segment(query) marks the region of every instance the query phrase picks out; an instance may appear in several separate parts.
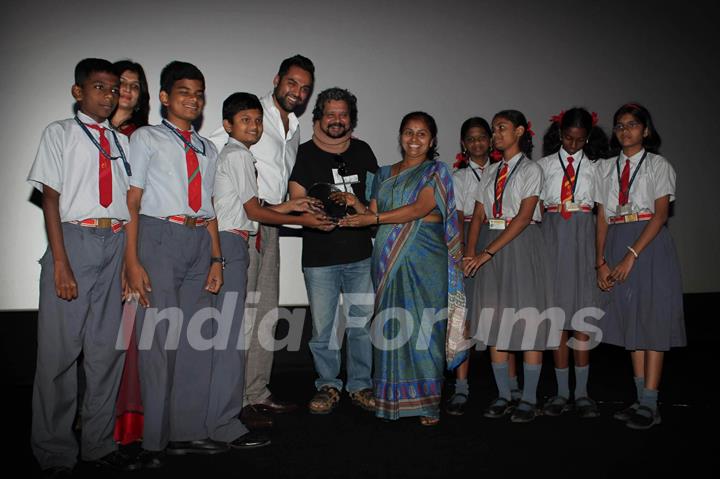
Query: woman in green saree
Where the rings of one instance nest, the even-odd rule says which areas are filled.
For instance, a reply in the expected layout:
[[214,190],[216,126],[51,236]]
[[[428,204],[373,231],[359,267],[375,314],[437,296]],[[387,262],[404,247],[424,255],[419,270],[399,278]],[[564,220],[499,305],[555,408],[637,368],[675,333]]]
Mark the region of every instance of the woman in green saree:
[[461,241],[450,172],[444,163],[436,160],[437,129],[434,119],[425,112],[411,112],[403,118],[400,129],[400,144],[403,160],[393,165],[381,167],[375,175],[369,208],[365,208],[347,194],[344,199],[358,212],[341,220],[340,227],[357,227],[379,224],[373,253],[372,270],[376,293],[372,336],[375,347],[374,366],[374,388],[376,399],[376,414],[379,418],[394,420],[402,417],[419,416],[422,425],[436,425],[439,421],[439,406],[446,359],[452,369],[461,363],[465,356],[463,336],[465,316],[465,296],[462,288]]

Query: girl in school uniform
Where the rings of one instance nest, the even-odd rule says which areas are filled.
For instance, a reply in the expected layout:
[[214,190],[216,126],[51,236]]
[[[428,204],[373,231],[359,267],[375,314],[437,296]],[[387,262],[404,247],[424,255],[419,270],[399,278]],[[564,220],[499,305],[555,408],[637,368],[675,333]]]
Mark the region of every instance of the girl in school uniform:
[[610,303],[603,321],[603,342],[624,347],[630,351],[637,393],[637,402],[614,415],[632,429],[647,429],[661,422],[657,402],[664,355],[670,348],[686,345],[680,270],[675,246],[666,226],[670,204],[675,198],[676,174],[671,164],[658,153],[661,141],[647,108],[635,103],[629,103],[619,108],[613,117],[614,133],[610,143],[611,151],[620,153],[608,161],[602,176],[602,198],[598,201],[597,242],[597,282],[601,289],[610,292]]
[[[539,200],[543,182],[542,171],[539,165],[531,160],[532,137],[527,120],[520,111],[505,110],[496,114],[492,122],[492,139],[494,147],[502,152],[503,159],[487,168],[474,197],[476,201],[468,236],[464,271],[467,276],[476,275],[473,291],[470,295],[474,304],[483,310],[474,312],[478,317],[478,331],[475,336],[489,346],[493,371],[499,394],[484,413],[485,417],[500,418],[512,413],[511,420],[515,422],[530,422],[537,416],[536,395],[542,360],[542,351],[550,347],[550,321],[539,321],[548,304],[547,288],[548,283],[541,235],[538,224],[541,220]],[[512,407],[508,359],[511,351],[522,351],[524,378],[522,398],[516,407]],[[481,227],[484,222],[488,230],[484,244],[479,244]],[[479,249],[480,254],[471,255]]]
[[[564,314],[560,347],[553,352],[558,393],[544,403],[543,415],[558,416],[570,409],[569,372],[569,343],[573,349],[575,379],[574,406],[580,418],[591,418],[599,416],[596,402],[589,397],[587,390],[590,349],[597,344],[588,333],[598,332],[596,312],[583,314],[581,310],[592,307],[600,308],[599,290],[596,285],[595,264],[595,221],[592,213],[597,196],[598,168],[597,159],[607,157],[607,137],[596,124],[597,116],[582,108],[573,108],[551,118],[552,124],[545,135],[543,143],[543,158],[537,161],[543,170],[544,184],[540,199],[545,207],[541,229],[543,234],[551,279],[551,306],[561,308]],[[573,341],[568,341],[569,331],[572,331]]]
[[[492,133],[489,123],[482,117],[470,117],[462,123],[460,133],[460,141],[461,151],[456,157],[453,175],[453,183],[459,222],[462,226],[462,244],[464,249],[467,242],[467,234],[473,215],[475,200],[475,191],[478,187],[485,170],[491,162],[490,154]],[[468,383],[469,357],[455,370],[456,376],[454,391],[446,403],[446,412],[451,415],[463,415],[469,396],[469,387]],[[514,360],[510,364],[511,383],[512,389],[519,395]],[[464,282],[465,290],[472,293],[474,286],[474,277],[466,277]],[[485,245],[487,234],[487,228],[481,227],[478,244]],[[467,311],[468,318],[475,318],[470,298],[468,298]],[[474,331],[471,325],[469,333]]]

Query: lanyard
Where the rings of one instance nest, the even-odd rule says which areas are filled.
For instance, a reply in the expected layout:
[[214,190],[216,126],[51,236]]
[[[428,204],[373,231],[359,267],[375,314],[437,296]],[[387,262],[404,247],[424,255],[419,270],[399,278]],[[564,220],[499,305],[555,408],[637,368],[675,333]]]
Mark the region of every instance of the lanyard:
[[76,115],[74,118],[81,128],[103,156],[112,161],[113,160],[122,159],[122,160],[127,176],[131,176],[131,168],[128,162],[114,130],[106,127],[105,130],[110,131],[113,136],[114,142],[120,154],[120,156],[115,157],[111,156],[111,153],[104,150],[97,140],[96,140],[87,127]]
[[[479,182],[481,181],[481,177],[477,174],[475,167],[474,169],[470,163],[468,166],[468,168],[470,168],[477,181]],[[481,169],[479,170],[484,171],[485,167],[480,167],[477,169]],[[487,167],[487,162],[486,165]]]
[[577,164],[577,169],[575,173],[575,180],[573,181],[569,176],[566,168],[561,158],[560,152],[558,150],[558,159],[564,173],[564,178],[566,178],[571,185],[571,201],[575,202],[574,201],[574,195],[578,181],[582,161],[584,158],[584,152],[582,152],[582,156]]
[[182,142],[185,146],[185,151],[191,149],[195,152],[205,156],[205,145],[202,139],[199,140],[202,146],[202,150],[196,147],[190,142],[186,141],[183,135],[177,129],[164,119],[162,121],[163,125],[172,131]]
[[[630,189],[641,166],[645,159],[647,155],[647,151],[645,151],[634,171],[629,181],[628,188],[627,192],[629,197]],[[620,168],[619,164],[619,155],[616,161],[616,167],[618,179],[619,187],[619,191],[622,191],[622,184]],[[630,158],[625,158],[628,159]]]
[[[511,178],[524,158],[525,158],[524,153],[518,161],[509,174],[506,180],[501,193],[499,201],[497,201],[498,186],[498,182],[500,171],[503,168],[499,165],[496,175],[494,186],[494,198],[496,199],[496,203],[499,203],[497,211],[502,211],[502,206],[504,194]],[[493,208],[493,213],[495,213],[495,208]]]

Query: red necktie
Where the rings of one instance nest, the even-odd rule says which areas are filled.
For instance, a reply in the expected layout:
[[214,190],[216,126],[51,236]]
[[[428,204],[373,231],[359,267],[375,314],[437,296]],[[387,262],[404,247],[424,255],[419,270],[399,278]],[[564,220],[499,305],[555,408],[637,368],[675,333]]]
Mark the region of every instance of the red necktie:
[[503,193],[507,178],[508,174],[508,164],[503,161],[503,165],[500,170],[499,175],[497,179],[495,191],[495,202],[493,206],[493,214],[495,218],[499,218],[502,214],[502,203]]
[[109,140],[105,137],[105,128],[94,124],[86,124],[87,127],[97,130],[99,133],[101,151],[99,151],[99,177],[98,181],[99,191],[99,201],[101,205],[106,208],[112,203],[112,173],[111,162],[109,158],[111,151]]
[[187,143],[185,146],[186,154],[186,160],[188,180],[188,204],[192,210],[196,212],[201,208],[202,200],[202,182],[198,158],[194,150],[189,146],[191,143],[191,131],[179,130],[183,137]]
[[630,167],[630,161],[631,160],[627,159],[625,165],[621,174],[620,186],[619,197],[619,205],[623,206],[627,204],[629,200],[629,189]]
[[573,195],[572,186],[575,181],[575,172],[572,163],[575,160],[571,157],[568,157],[568,162],[563,179],[561,190],[561,216],[566,220],[571,217],[571,212],[566,211],[566,202],[573,200]]

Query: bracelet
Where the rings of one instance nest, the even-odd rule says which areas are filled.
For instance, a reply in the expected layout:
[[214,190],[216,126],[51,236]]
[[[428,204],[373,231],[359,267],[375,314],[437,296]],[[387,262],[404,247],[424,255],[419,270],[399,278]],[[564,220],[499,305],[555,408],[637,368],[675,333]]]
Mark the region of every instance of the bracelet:
[[375,213],[376,219],[376,224],[379,225],[380,225],[380,217],[379,213]]
[[598,270],[603,266],[607,264],[607,262],[605,258],[603,258],[603,262],[593,268],[596,270]]
[[639,255],[638,254],[631,246],[627,246],[627,249],[631,252],[635,259],[638,259]]
[[482,253],[487,253],[491,258],[494,257],[495,253],[490,252],[487,248],[482,250]]
[[226,262],[224,257],[220,256],[222,257],[211,257],[211,264],[214,263],[220,263],[223,270],[225,269]]

